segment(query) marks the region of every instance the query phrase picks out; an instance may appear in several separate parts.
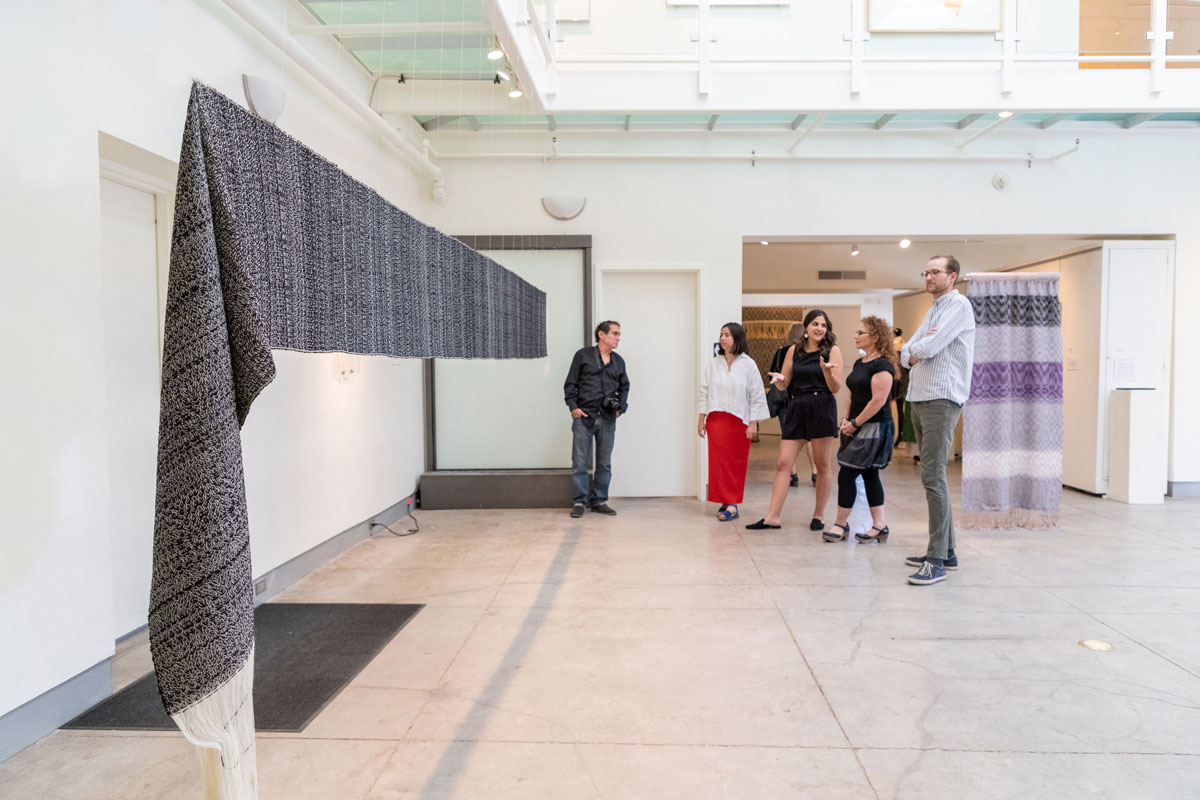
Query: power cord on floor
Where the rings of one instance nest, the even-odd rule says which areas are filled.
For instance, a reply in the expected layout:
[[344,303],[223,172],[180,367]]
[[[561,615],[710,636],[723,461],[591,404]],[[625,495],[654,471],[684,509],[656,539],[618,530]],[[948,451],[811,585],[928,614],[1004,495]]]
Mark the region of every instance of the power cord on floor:
[[385,529],[394,536],[399,537],[404,537],[414,535],[420,531],[419,522],[413,514],[410,503],[408,512],[401,519],[407,518],[412,520],[415,527],[413,529],[403,532],[398,532],[394,530],[388,525],[373,521],[370,526],[372,530],[377,527],[381,527]]

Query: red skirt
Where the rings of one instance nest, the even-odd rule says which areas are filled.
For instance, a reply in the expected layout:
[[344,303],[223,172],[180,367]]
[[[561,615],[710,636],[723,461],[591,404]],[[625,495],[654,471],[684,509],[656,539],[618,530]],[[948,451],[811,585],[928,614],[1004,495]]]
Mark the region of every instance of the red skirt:
[[736,504],[742,502],[748,465],[751,441],[746,435],[747,427],[740,418],[725,412],[712,412],[706,416],[706,437],[708,444],[708,485],[707,496],[709,501],[725,504]]

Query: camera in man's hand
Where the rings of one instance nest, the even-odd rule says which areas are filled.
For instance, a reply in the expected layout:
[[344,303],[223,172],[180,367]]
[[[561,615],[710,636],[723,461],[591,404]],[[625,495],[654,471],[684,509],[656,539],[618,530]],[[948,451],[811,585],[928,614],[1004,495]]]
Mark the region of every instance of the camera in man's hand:
[[620,412],[620,395],[616,392],[608,396],[603,397],[600,401],[600,408],[604,411],[614,415]]

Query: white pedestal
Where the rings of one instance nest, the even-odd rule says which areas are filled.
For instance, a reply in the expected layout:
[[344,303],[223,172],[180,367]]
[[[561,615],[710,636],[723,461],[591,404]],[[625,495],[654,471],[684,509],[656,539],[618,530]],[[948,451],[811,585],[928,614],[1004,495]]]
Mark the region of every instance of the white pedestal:
[[1110,499],[1131,504],[1163,503],[1167,484],[1167,431],[1159,390],[1151,389],[1119,389],[1112,392],[1110,407],[1112,430],[1112,442],[1109,457],[1109,478],[1108,495]]

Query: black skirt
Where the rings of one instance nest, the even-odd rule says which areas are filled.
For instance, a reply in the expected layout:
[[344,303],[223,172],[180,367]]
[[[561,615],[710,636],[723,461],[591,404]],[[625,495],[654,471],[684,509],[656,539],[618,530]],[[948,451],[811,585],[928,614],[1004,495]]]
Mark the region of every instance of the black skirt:
[[782,436],[783,440],[809,440],[836,436],[837,432],[837,411],[835,396],[827,391],[804,390],[791,397],[786,415],[781,424]]

